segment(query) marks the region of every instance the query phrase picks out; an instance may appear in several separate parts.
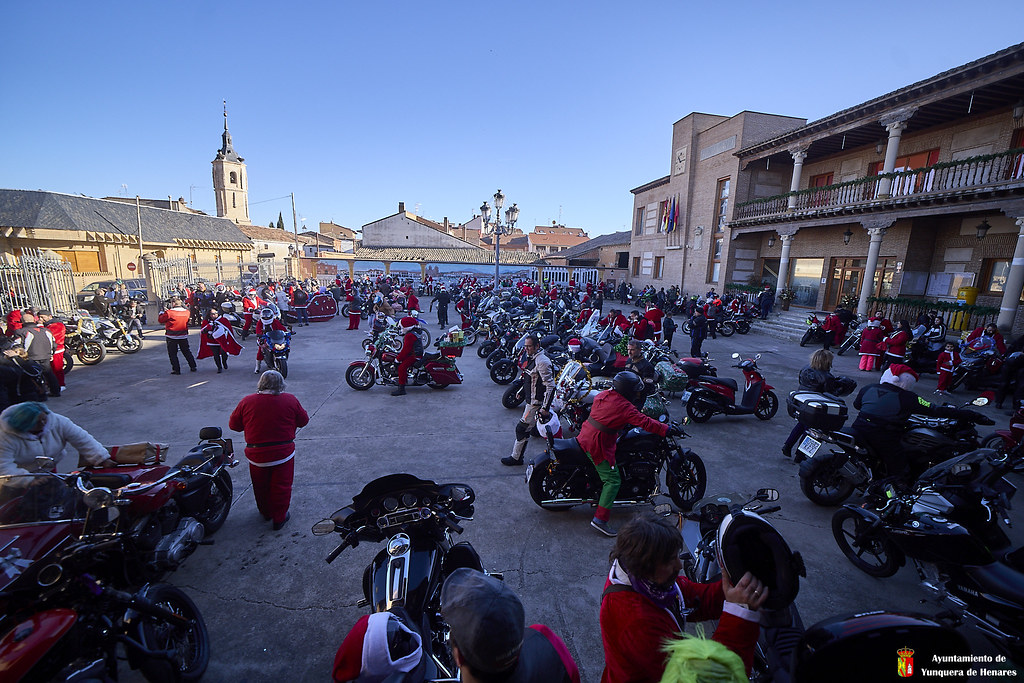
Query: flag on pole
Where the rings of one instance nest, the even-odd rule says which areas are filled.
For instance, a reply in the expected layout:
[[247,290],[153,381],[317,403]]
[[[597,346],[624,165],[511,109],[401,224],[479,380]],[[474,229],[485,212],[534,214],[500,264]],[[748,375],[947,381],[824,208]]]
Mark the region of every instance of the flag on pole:
[[661,211],[659,232],[666,232],[668,227],[669,213],[669,201],[667,200],[661,202]]
[[668,214],[668,224],[666,232],[671,233],[676,229],[678,217],[678,206],[676,197],[671,198]]

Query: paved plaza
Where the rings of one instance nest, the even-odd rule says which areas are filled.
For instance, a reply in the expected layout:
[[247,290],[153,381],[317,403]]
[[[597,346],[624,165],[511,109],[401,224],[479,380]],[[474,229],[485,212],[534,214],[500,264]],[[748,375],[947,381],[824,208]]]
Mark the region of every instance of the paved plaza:
[[[497,460],[510,452],[517,413],[500,407],[501,388],[491,382],[473,347],[458,361],[466,384],[438,391],[413,386],[406,397],[392,397],[387,387],[356,393],[343,381],[347,365],[360,357],[364,331],[346,331],[346,319],[296,329],[287,384],[311,415],[309,425],[298,433],[291,520],[281,532],[273,532],[256,511],[245,464],[231,471],[236,495],[231,514],[212,545],[201,547],[169,581],[183,587],[197,602],[211,631],[212,653],[207,681],[328,681],[335,650],[364,609],[358,608],[363,569],[381,548],[367,543],[346,551],[330,566],[323,560],[338,542],[337,537],[313,537],[310,526],[348,503],[367,481],[386,474],[404,472],[440,482],[459,481],[470,484],[477,493],[476,516],[459,539],[472,542],[488,570],[499,571],[524,602],[528,623],[546,623],[563,638],[579,665],[584,681],[597,682],[604,667],[597,613],[612,542],[589,528],[590,507],[553,514],[533,505],[520,468],[503,467]],[[778,451],[793,422],[785,413],[784,401],[811,349],[754,333],[705,342],[722,376],[742,379],[729,354],[764,354],[758,363],[783,403],[778,415],[767,424],[752,417],[714,417],[708,424],[689,424],[687,445],[702,457],[708,470],[708,493],[748,493],[766,485],[778,488],[783,509],[771,518],[807,564],[797,603],[807,625],[836,614],[884,608],[935,612],[931,605],[921,605],[914,569],[904,568],[890,580],[874,580],[855,569],[840,553],[829,529],[833,510],[816,507],[800,494],[797,468]],[[144,350],[130,357],[114,352],[97,367],[74,367],[65,395],[49,404],[107,444],[153,441],[170,443],[172,462],[196,442],[199,429],[210,424],[227,429],[227,418],[240,397],[255,391],[254,339],[224,374],[217,375],[211,360],[201,361],[198,372],[171,376],[161,332],[148,332]],[[836,372],[875,382],[879,375],[858,372],[856,355],[837,358]],[[930,397],[936,380],[929,374],[918,385],[919,394]],[[527,460],[543,450],[543,442],[536,438],[527,449]],[[669,406],[674,420],[686,413],[675,398]],[[613,511],[612,524],[619,527],[630,511]],[[1000,425],[1007,419],[999,410],[985,409]],[[676,348],[688,348],[689,339],[677,334]],[[245,443],[240,434],[233,435],[239,456]]]

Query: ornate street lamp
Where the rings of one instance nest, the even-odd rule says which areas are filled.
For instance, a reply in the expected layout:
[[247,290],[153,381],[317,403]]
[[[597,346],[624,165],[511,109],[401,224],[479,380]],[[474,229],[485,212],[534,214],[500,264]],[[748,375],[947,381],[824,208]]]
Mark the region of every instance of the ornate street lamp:
[[987,220],[988,219],[983,219],[982,223],[976,227],[976,235],[978,240],[984,239],[984,238],[991,227]]
[[484,228],[490,227],[493,232],[495,251],[495,273],[494,288],[497,292],[500,277],[500,238],[502,234],[511,234],[518,219],[519,209],[515,203],[505,211],[505,226],[501,221],[501,210],[504,204],[505,198],[500,189],[493,195],[495,219],[493,225],[490,221],[491,209],[486,200],[480,208]]
[[769,237],[767,242],[768,246],[769,249],[773,248],[776,241],[774,234]]

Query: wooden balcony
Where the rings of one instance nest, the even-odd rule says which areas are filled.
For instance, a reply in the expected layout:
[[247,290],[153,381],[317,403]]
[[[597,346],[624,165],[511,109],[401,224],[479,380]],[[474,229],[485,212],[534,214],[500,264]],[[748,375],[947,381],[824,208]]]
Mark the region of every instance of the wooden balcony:
[[[736,226],[803,218],[819,214],[834,214],[849,211],[870,211],[874,208],[884,209],[909,200],[924,200],[941,198],[969,199],[973,195],[1001,188],[1024,187],[1024,147],[997,154],[978,156],[934,165],[918,169],[900,171],[861,178],[831,185],[757,199],[737,204],[731,224]],[[884,177],[891,179],[890,196],[878,197]],[[789,208],[791,198],[795,198],[795,207]]]

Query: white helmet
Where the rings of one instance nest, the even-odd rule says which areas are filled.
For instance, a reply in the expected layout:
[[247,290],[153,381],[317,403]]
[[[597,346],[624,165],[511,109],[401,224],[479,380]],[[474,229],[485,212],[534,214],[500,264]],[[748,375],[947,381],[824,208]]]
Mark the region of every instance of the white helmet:
[[260,318],[263,322],[268,323],[274,320],[275,316],[273,310],[268,307],[261,309],[260,314]]

